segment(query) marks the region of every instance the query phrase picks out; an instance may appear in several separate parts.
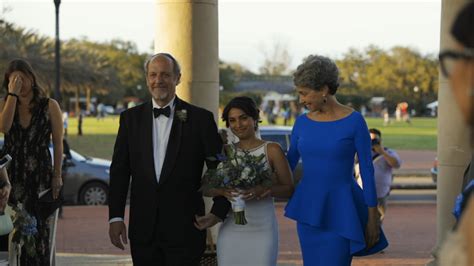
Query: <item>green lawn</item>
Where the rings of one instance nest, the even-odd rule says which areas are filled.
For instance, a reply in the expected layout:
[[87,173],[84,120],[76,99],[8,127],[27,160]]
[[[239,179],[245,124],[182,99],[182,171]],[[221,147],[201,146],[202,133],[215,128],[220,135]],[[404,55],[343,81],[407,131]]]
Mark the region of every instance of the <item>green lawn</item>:
[[[433,118],[414,118],[411,125],[403,122],[393,122],[389,126],[384,126],[381,118],[367,118],[368,127],[375,127],[381,130],[383,134],[384,145],[399,150],[403,149],[424,150],[436,150],[437,140],[437,120]],[[118,116],[109,116],[99,122],[96,118],[90,117],[85,118],[83,122],[83,136],[77,136],[77,119],[73,118],[69,118],[68,140],[71,148],[85,155],[102,158],[111,159],[113,151],[113,147],[118,127],[119,120]],[[218,126],[222,127],[225,125],[220,121]],[[263,126],[267,123],[263,118]],[[282,120],[278,120],[278,124],[282,124]]]
[[397,149],[430,150],[436,150],[437,146],[437,119],[433,118],[416,118],[412,119],[412,123],[408,124],[404,122],[392,122],[390,125],[384,126],[381,118],[369,118],[367,121],[369,127],[375,127],[382,131],[382,134],[384,145]]

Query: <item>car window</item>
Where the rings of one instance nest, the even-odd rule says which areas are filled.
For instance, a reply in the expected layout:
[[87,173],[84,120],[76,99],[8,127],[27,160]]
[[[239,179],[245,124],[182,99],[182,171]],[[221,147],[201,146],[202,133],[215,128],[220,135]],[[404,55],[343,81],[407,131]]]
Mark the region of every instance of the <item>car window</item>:
[[287,141],[287,135],[281,134],[262,134],[262,139],[268,141],[276,142],[280,144],[283,150],[284,151],[286,152],[288,148]]

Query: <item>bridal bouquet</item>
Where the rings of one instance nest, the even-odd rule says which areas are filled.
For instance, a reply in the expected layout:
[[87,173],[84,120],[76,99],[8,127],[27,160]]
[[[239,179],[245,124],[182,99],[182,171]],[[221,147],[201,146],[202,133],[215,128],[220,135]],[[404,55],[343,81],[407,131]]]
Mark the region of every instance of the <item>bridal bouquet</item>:
[[12,239],[12,242],[18,253],[21,251],[21,247],[25,247],[25,251],[27,252],[29,256],[36,256],[35,240],[34,236],[38,233],[37,226],[37,221],[35,217],[30,215],[22,206],[22,204],[17,204],[19,205],[12,207],[15,212],[13,219],[14,228],[15,228]]
[[[272,183],[271,177],[273,173],[272,172],[267,165],[265,153],[257,156],[256,156],[244,151],[238,154],[235,145],[226,146],[225,153],[227,154],[220,154],[207,160],[215,161],[219,161],[217,168],[207,170],[203,177],[203,185],[201,190],[207,190],[213,188],[230,188],[240,190],[244,190],[259,185],[266,187],[270,187]],[[231,202],[234,215],[235,223],[241,225],[247,224],[245,216],[245,202],[240,195],[236,195],[233,202]]]

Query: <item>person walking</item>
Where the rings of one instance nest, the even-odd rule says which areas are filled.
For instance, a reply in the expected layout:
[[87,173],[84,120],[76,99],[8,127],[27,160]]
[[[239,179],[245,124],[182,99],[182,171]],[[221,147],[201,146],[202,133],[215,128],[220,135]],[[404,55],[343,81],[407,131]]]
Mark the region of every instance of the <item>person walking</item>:
[[[303,166],[303,176],[285,209],[285,216],[297,222],[297,228],[304,264],[314,266],[320,265],[343,266],[350,266],[353,256],[373,254],[384,249],[388,244],[381,228],[378,213],[369,133],[366,123],[362,115],[351,108],[338,102],[335,95],[338,89],[339,71],[335,63],[329,58],[317,55],[310,55],[298,66],[294,76],[294,83],[301,102],[308,109],[308,113],[299,116],[292,130],[290,148],[287,155],[291,167],[293,171],[301,158]],[[356,183],[353,177],[354,155],[357,154],[360,162],[363,182],[365,186],[363,191]]]

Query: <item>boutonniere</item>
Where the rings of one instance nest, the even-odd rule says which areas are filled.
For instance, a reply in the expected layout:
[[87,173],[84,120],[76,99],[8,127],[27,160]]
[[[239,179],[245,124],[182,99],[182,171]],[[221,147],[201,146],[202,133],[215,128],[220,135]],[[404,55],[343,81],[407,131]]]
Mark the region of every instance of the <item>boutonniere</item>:
[[177,110],[176,114],[178,118],[181,122],[186,122],[187,118],[187,110],[185,109],[180,109],[182,110]]

